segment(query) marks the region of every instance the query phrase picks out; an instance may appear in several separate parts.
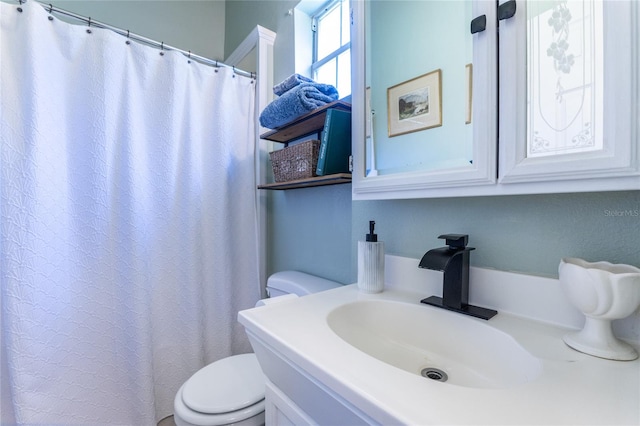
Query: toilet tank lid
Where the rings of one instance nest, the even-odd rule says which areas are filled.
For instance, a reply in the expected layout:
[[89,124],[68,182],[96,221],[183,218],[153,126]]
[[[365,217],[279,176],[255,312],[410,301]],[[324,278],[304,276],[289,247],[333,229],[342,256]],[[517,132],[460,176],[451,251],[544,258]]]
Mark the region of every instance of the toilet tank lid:
[[313,275],[297,271],[281,271],[273,274],[268,278],[267,287],[275,289],[285,293],[294,294],[301,296],[335,288],[341,286],[342,284]]

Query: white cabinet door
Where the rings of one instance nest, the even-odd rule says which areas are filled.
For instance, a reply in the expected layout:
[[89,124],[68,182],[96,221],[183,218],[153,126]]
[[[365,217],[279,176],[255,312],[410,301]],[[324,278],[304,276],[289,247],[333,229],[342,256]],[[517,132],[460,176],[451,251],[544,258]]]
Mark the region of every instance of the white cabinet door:
[[[497,59],[496,0],[467,0],[463,2],[402,2],[376,0],[372,1],[353,1],[352,51],[353,95],[352,115],[353,123],[353,199],[415,198],[452,195],[461,190],[471,195],[476,187],[495,187],[497,176]],[[419,91],[407,89],[412,78],[425,75],[435,70],[441,70],[440,89],[436,83],[428,88],[440,93],[441,126],[430,128],[417,126],[411,131],[394,133],[391,125],[397,121],[412,126],[420,120],[411,117],[399,119],[390,106]],[[444,9],[445,3],[449,8],[466,9],[468,20],[434,15]],[[468,42],[471,59],[469,64],[454,64],[452,52],[466,52]],[[471,34],[471,19],[482,16],[486,17],[484,30]],[[450,34],[435,33],[431,25],[419,24],[426,17],[441,24]],[[410,38],[403,26],[408,26],[419,35]],[[390,89],[394,89],[403,94],[398,100]],[[366,87],[370,85],[367,103]],[[425,12],[429,7],[436,12]]]
[[508,185],[529,182],[546,182],[544,192],[549,192],[549,184],[554,186],[554,192],[564,192],[568,190],[595,190],[640,189],[639,158],[639,113],[640,91],[638,66],[640,45],[639,23],[640,3],[630,0],[610,1],[586,0],[550,1],[500,0],[498,14],[515,4],[515,16],[499,21],[499,183]]

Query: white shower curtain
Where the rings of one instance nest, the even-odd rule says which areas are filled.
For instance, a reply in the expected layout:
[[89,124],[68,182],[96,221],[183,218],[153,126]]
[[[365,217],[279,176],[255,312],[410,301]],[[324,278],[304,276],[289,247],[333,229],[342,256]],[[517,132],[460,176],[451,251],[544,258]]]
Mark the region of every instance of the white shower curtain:
[[243,330],[236,320],[238,310],[253,306],[260,296],[258,266],[254,163],[254,85],[251,79],[237,76],[228,68],[218,69],[191,62],[178,52],[164,52],[136,43],[126,44],[126,38],[108,31],[48,19],[49,13],[33,1],[19,6],[0,2],[1,246],[1,423],[6,424],[91,424],[150,425],[172,412],[174,395],[182,382],[205,364],[231,354],[251,351]]

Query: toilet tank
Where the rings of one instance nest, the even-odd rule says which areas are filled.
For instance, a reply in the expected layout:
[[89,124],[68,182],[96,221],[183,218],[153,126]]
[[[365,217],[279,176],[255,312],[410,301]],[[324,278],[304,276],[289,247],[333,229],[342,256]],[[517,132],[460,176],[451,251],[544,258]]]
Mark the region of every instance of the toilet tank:
[[342,286],[340,283],[298,271],[282,271],[272,274],[267,281],[267,293],[271,298],[288,294],[294,294],[300,296],[306,295]]

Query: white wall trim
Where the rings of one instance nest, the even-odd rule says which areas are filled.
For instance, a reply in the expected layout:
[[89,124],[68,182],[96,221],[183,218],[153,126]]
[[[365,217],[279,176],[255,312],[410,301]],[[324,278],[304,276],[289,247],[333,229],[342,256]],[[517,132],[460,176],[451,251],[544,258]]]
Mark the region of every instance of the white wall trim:
[[255,164],[256,188],[255,193],[257,209],[258,231],[257,239],[259,258],[259,273],[262,298],[264,297],[267,277],[267,195],[265,191],[257,190],[257,185],[267,180],[268,156],[269,145],[265,141],[260,139],[260,135],[265,130],[258,124],[258,118],[260,113],[272,99],[273,75],[274,62],[273,55],[273,48],[276,37],[276,33],[258,25],[251,32],[225,61],[229,65],[234,66],[240,63],[245,57],[253,52],[256,56],[256,94],[254,118],[256,124],[255,147]]
[[259,25],[257,25],[238,46],[225,61],[226,64],[234,66],[241,62],[251,51],[254,47],[258,46],[260,42],[264,42],[273,46],[276,37],[276,33]]

